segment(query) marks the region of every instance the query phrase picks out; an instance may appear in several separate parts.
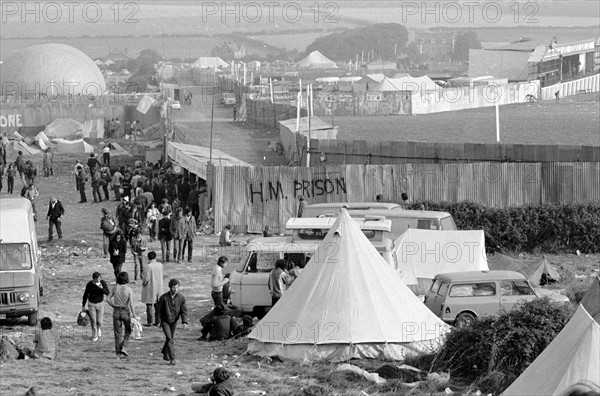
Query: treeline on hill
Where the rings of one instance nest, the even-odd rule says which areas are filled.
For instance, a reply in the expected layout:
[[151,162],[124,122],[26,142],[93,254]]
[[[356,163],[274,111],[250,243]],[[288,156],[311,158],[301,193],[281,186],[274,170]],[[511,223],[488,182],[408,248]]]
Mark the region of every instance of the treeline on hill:
[[307,54],[317,50],[327,57],[333,60],[355,60],[357,54],[361,57],[361,52],[364,50],[365,60],[368,52],[374,51],[377,58],[386,59],[395,59],[396,55],[405,51],[406,45],[408,38],[408,31],[404,26],[394,23],[382,23],[354,29],[317,38],[314,42],[307,47],[306,52]]
[[487,253],[504,252],[525,252],[572,253],[578,250],[584,253],[600,253],[600,204],[596,203],[582,204],[555,204],[533,205],[500,209],[496,208],[488,208],[476,203],[465,201],[457,203],[423,201],[409,204],[408,209],[420,210],[422,205],[425,210],[446,211],[454,217],[458,229],[464,230],[475,229],[482,229],[485,233]]

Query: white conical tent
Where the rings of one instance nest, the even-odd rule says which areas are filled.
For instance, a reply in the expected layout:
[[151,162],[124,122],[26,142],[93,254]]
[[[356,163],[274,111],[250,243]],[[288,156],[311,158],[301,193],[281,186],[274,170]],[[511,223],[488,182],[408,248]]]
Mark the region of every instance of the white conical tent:
[[296,63],[299,68],[337,68],[337,64],[326,57],[321,53],[319,51],[315,50],[301,60]]
[[521,375],[504,391],[503,396],[564,396],[572,387],[580,386],[588,390],[600,391],[600,325],[592,318],[583,305],[580,305],[571,319],[559,334]]
[[433,351],[440,346],[449,327],[425,307],[402,281],[397,273],[388,265],[351,218],[345,209],[340,215],[299,277],[279,301],[257,325],[249,336],[248,352],[264,356],[276,355],[283,359],[298,361],[345,361],[351,358],[376,358],[400,360],[408,356]]
[[600,324],[600,277],[595,277],[592,284],[585,294],[581,302],[581,303],[590,315]]

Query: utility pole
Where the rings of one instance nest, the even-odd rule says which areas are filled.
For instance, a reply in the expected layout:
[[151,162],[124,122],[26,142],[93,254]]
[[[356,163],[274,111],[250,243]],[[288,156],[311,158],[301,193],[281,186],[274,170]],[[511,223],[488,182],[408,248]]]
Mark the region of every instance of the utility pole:
[[212,164],[212,156],[213,136],[214,115],[215,91],[214,87],[213,86],[212,97],[211,116],[210,133],[210,137],[209,158],[209,164]]

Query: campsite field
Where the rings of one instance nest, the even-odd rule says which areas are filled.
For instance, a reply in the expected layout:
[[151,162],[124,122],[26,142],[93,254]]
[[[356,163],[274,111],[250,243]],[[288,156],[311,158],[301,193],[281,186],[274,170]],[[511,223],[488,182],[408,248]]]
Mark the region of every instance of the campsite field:
[[[54,361],[19,360],[0,363],[0,387],[2,395],[22,395],[33,386],[38,387],[36,395],[190,395],[192,382],[205,382],[217,365],[222,364],[234,373],[240,373],[240,377],[233,380],[237,395],[250,395],[259,390],[265,391],[267,395],[405,395],[411,390],[395,380],[383,385],[376,385],[361,378],[334,372],[338,364],[318,364],[303,366],[287,363],[262,361],[256,357],[244,355],[246,340],[212,343],[196,341],[200,334],[199,318],[210,309],[210,268],[220,254],[226,255],[235,263],[240,257],[241,245],[221,250],[216,236],[197,236],[193,263],[164,263],[164,279],[177,278],[182,281],[181,293],[186,296],[190,313],[190,327],[186,330],[178,329],[176,339],[179,365],[169,366],[161,358],[160,351],[164,338],[158,328],[144,328],[141,340],[133,340],[129,348],[131,355],[127,360],[115,360],[112,331],[111,308],[105,311],[103,336],[95,344],[90,341],[89,329],[76,326],[76,316],[80,309],[83,290],[93,271],[99,271],[107,281],[113,281],[112,268],[108,260],[102,258],[99,222],[101,208],[106,207],[114,214],[116,201],[80,204],[71,176],[63,175],[58,177],[40,178],[37,205],[40,215],[37,232],[41,243],[45,291],[40,315],[50,317],[61,330],[60,357]],[[559,269],[566,281],[557,287],[565,288],[579,281],[576,276],[588,275],[600,265],[600,255],[547,255],[548,261]],[[65,238],[47,243],[47,223],[44,219],[50,195],[57,195],[67,207],[63,226]],[[0,334],[13,336],[17,342],[32,342],[34,329],[25,325],[25,318],[20,321],[0,321]],[[449,387],[458,394],[473,394],[476,388],[452,378]],[[139,281],[132,286],[137,301],[135,305],[138,316],[145,320],[145,309],[139,300],[141,285]],[[372,371],[384,362],[374,360],[362,361],[354,360],[350,363]],[[425,384],[411,395],[444,394],[442,390]],[[123,270],[131,272],[133,267],[132,259],[129,255]],[[234,238],[242,245],[251,236],[241,235]],[[520,256],[523,261],[539,260],[539,256]],[[151,242],[149,248],[159,251],[158,242]],[[2,191],[0,199],[8,195]]]
[[[598,94],[585,94],[564,98],[557,104],[551,101],[500,106],[500,129],[501,143],[509,144],[583,145],[600,146],[600,116]],[[457,143],[496,143],[495,107],[488,107],[451,112],[409,116],[394,116],[334,117],[334,124],[339,126],[338,139],[347,140],[414,141]]]

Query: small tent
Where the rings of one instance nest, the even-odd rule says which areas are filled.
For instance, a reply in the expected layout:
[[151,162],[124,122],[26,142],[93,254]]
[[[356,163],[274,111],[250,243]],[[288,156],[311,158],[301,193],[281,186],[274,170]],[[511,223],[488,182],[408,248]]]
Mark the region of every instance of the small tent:
[[99,139],[104,138],[104,118],[96,118],[98,119],[85,120],[82,126],[82,134],[84,138]]
[[51,139],[56,138],[76,138],[81,136],[82,130],[82,125],[78,122],[70,118],[57,118],[45,127],[44,133],[47,137]]
[[557,336],[546,348],[508,388],[503,392],[501,396],[564,396],[569,391],[576,388],[600,392],[600,325],[590,314],[582,303],[571,319]]
[[343,209],[340,215],[301,274],[268,313],[255,327],[249,335],[248,352],[263,356],[277,356],[286,360],[311,362],[315,361],[332,362],[346,361],[352,358],[373,358],[401,360],[406,357],[434,351],[440,346],[449,327],[424,306],[385,261],[361,231],[358,225]]
[[394,243],[394,261],[398,267],[394,269],[399,272],[402,279],[414,291],[419,294],[425,294],[431,285],[433,278],[440,273],[489,270],[485,248],[485,239],[483,230],[473,230],[463,231],[414,229],[408,228]]
[[531,284],[537,287],[553,282],[560,280],[560,275],[556,269],[551,265],[548,262],[545,257],[541,261],[524,266],[520,272],[524,274],[528,279]]
[[318,69],[327,68],[338,68],[335,62],[332,61],[326,57],[318,51],[313,51],[308,55],[304,58],[296,63],[297,67],[302,68]]
[[70,154],[93,153],[94,151],[94,147],[86,142],[82,139],[74,140],[67,140],[59,138],[55,139],[52,139],[52,142],[56,144],[56,154]]

